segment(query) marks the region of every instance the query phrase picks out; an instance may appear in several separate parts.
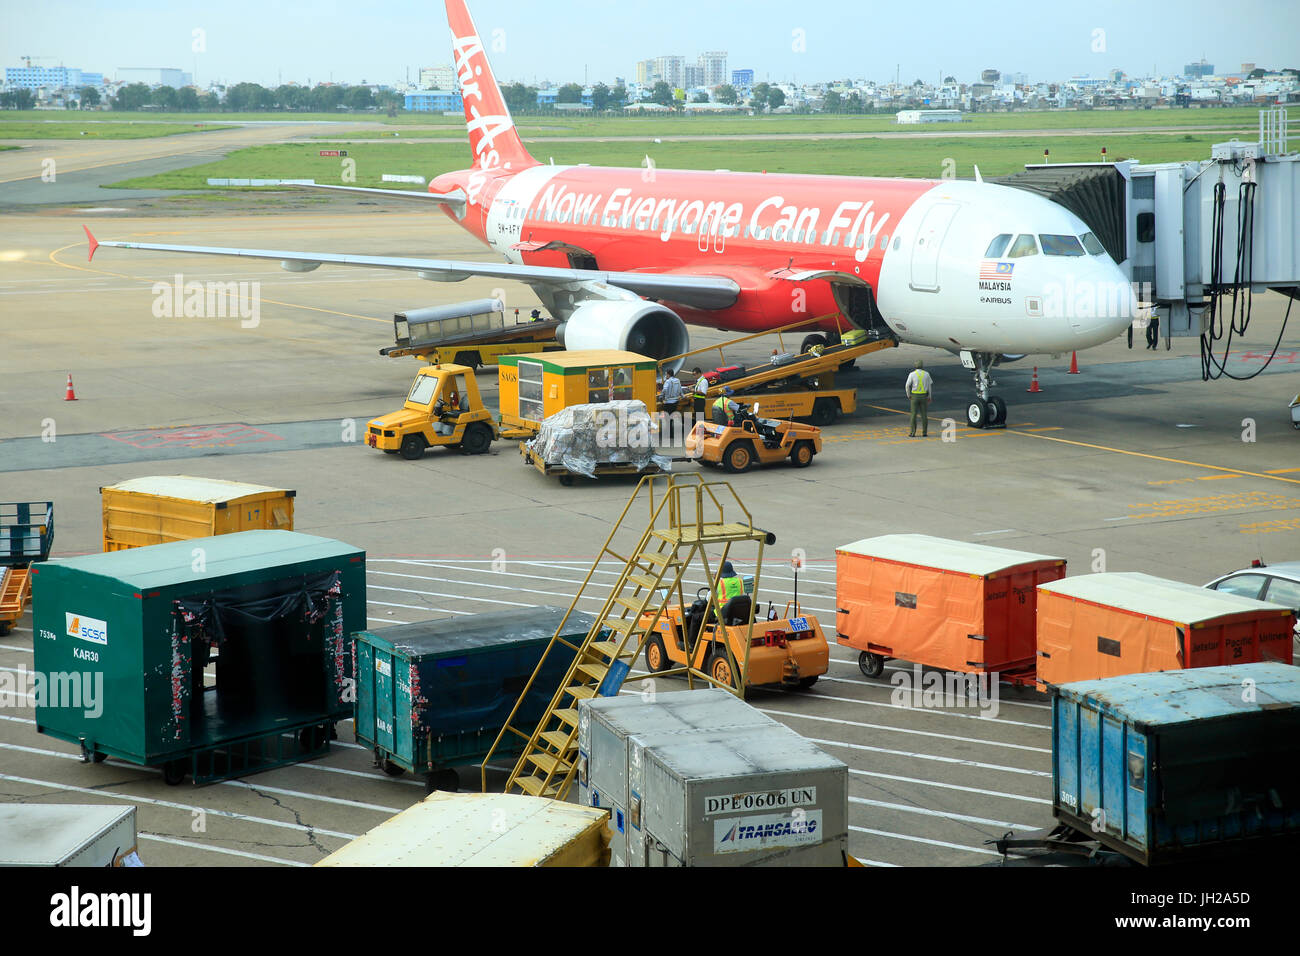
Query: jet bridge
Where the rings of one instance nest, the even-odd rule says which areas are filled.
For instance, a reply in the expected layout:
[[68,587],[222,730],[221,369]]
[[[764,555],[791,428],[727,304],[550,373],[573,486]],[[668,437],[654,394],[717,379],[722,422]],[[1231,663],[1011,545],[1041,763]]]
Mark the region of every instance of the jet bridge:
[[1272,290],[1300,299],[1300,152],[1289,148],[1291,140],[1300,139],[1300,125],[1292,131],[1284,107],[1261,110],[1258,142],[1232,141],[1213,145],[1209,161],[1147,164],[1135,160],[1107,163],[1029,165],[1024,171],[995,181],[1042,195],[1065,206],[1086,222],[1133,284],[1139,303],[1154,310],[1165,337],[1200,336],[1205,378],[1222,373],[1222,362],[1212,356],[1217,342],[1243,333],[1249,321],[1252,294]]

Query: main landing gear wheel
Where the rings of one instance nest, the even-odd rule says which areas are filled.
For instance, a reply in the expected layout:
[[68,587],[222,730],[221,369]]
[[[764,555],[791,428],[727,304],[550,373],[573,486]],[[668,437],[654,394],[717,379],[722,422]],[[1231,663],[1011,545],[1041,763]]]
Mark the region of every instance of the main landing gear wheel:
[[967,413],[968,424],[973,428],[982,429],[988,426],[989,422],[989,410],[987,404],[983,401],[979,399],[975,399],[968,404]]
[[1000,396],[990,396],[988,403],[990,414],[990,424],[995,426],[1000,425],[1004,425],[1006,421],[1007,407],[1005,402]]
[[883,673],[885,661],[883,656],[864,651],[859,654],[858,663],[861,672],[866,676],[872,678],[878,677]]
[[818,334],[812,334],[805,337],[802,342],[800,348],[800,354],[806,353],[811,348],[818,345],[825,346],[829,343],[824,335]]

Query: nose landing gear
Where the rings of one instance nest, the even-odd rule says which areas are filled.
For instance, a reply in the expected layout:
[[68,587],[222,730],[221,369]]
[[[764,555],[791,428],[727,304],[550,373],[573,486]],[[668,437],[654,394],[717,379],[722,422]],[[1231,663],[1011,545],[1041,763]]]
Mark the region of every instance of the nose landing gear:
[[977,398],[967,405],[967,422],[973,428],[992,428],[1005,427],[1007,410],[1006,402],[1000,397],[989,393],[990,388],[997,383],[991,378],[990,371],[997,360],[997,355],[990,353],[962,351],[961,356],[963,366],[974,371]]

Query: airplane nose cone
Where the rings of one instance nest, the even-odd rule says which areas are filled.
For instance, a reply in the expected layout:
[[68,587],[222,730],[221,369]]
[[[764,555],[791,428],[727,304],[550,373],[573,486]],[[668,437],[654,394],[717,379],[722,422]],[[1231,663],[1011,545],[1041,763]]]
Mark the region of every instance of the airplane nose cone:
[[1095,262],[1085,269],[1080,269],[1069,285],[1071,294],[1065,296],[1064,309],[1065,317],[1072,331],[1079,338],[1079,348],[1090,347],[1105,342],[1124,331],[1138,315],[1138,303],[1134,290],[1119,268],[1112,262]]

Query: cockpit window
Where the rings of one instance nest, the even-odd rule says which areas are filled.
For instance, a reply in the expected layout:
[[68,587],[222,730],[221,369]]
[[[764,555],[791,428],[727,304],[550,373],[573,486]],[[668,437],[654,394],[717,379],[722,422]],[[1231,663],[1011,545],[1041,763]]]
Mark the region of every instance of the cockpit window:
[[993,239],[989,245],[984,255],[984,258],[993,259],[1001,257],[1012,237],[1011,234],[1000,234]]
[[1033,235],[1029,234],[1023,234],[1018,236],[1011,248],[1007,254],[1008,258],[1016,258],[1030,256],[1037,254],[1037,245]]
[[1101,255],[1105,254],[1105,250],[1103,246],[1092,232],[1087,232],[1081,238],[1082,244],[1089,255]]
[[1040,234],[1039,237],[1044,255],[1051,256],[1064,256],[1073,257],[1085,255],[1083,247],[1077,238],[1072,235],[1056,235]]

